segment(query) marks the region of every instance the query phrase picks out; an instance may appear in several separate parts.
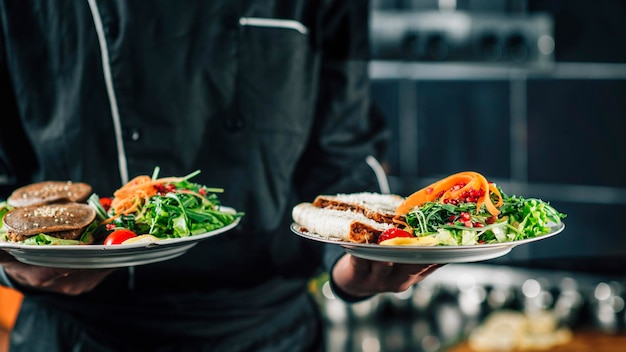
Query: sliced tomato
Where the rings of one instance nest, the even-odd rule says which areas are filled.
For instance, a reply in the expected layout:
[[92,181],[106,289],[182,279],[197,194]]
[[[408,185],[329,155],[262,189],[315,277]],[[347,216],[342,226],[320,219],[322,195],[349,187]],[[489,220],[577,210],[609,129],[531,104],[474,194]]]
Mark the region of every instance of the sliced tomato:
[[110,209],[112,201],[112,198],[108,197],[100,197],[99,199],[100,203],[105,210],[106,211],[108,211]]
[[405,230],[398,228],[389,228],[381,233],[379,236],[378,241],[379,244],[383,241],[393,238],[400,237],[413,237],[412,234]]
[[116,245],[121,244],[125,241],[131,238],[137,237],[137,234],[130,230],[126,229],[118,229],[109,234],[106,238],[104,242],[105,245]]

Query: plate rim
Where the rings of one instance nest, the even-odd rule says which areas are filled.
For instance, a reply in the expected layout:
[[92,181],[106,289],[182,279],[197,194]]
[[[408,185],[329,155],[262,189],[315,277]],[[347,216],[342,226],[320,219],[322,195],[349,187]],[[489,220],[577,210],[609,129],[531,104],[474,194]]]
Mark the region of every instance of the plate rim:
[[[237,217],[232,223],[220,228],[204,233],[178,238],[160,239],[156,241],[142,243],[111,245],[31,245],[20,243],[7,242],[0,240],[0,249],[14,249],[32,251],[30,250],[45,252],[102,252],[115,252],[132,251],[143,248],[148,249],[152,249],[158,247],[168,247],[172,245],[190,242],[197,242],[202,240],[228,231],[239,225],[241,217]],[[236,210],[232,207],[220,206],[220,210],[236,214]]]
[[564,231],[566,223],[562,222],[550,226],[552,230],[547,234],[522,240],[472,245],[444,246],[428,246],[406,245],[386,245],[382,246],[374,243],[356,243],[346,242],[338,239],[326,238],[320,235],[310,232],[304,232],[296,228],[302,226],[293,221],[290,227],[291,231],[300,236],[306,239],[313,240],[325,243],[334,244],[349,248],[360,248],[374,250],[377,248],[384,249],[384,251],[394,250],[403,251],[425,251],[432,252],[436,251],[465,250],[472,251],[470,250],[486,249],[504,247],[514,247],[520,245],[538,241],[552,237]]
[[[50,256],[46,255],[35,255],[44,253],[30,251],[25,253],[23,252],[14,253],[20,249],[7,249],[7,252],[12,255],[20,262],[32,265],[47,267],[78,269],[107,269],[122,268],[150,264],[173,259],[182,255],[197,244],[197,242],[189,242],[179,246],[173,247],[162,247],[155,251],[146,251],[139,253],[133,252],[129,252],[124,256],[112,256],[96,258],[92,256],[84,257],[74,257],[75,252],[63,252],[65,255]],[[122,252],[115,252],[118,254]]]

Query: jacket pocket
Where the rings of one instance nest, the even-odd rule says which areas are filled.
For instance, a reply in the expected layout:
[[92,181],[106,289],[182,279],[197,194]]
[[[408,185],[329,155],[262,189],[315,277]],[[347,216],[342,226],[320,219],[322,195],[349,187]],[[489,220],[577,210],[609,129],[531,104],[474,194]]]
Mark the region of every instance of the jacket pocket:
[[300,22],[295,20],[279,19],[268,18],[250,17],[241,17],[238,23],[242,26],[260,27],[271,28],[289,29],[294,30],[304,35],[308,34],[309,30],[307,27]]
[[[256,153],[266,169],[259,170],[258,176],[271,175],[266,181],[271,184],[270,188],[275,194],[268,199],[281,199],[288,191],[291,175],[307,141],[307,135],[313,120],[314,108],[317,67],[308,29],[298,21],[243,17],[239,19],[240,29],[240,42],[238,54],[237,97],[236,106],[240,117],[253,137],[248,139],[252,155]],[[264,205],[267,211],[276,211],[285,204],[281,202],[271,205]]]
[[315,59],[308,28],[300,22],[295,20],[252,17],[240,17],[239,22],[240,26],[239,67],[237,81],[238,89],[238,109],[246,124],[256,130],[279,132],[300,133],[307,130],[308,126],[306,122],[312,115],[311,107],[314,89],[317,83],[313,73],[316,69]]

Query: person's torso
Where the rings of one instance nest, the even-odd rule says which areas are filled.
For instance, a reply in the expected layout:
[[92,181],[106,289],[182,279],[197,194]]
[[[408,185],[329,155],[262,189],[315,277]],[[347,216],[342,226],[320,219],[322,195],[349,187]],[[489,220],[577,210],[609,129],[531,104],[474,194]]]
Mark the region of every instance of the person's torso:
[[[33,180],[70,180],[88,182],[100,196],[109,196],[122,182],[120,175],[120,152],[126,164],[129,177],[151,173],[157,165],[161,176],[183,176],[196,170],[202,171],[193,181],[225,189],[219,196],[223,204],[246,213],[237,230],[204,241],[179,258],[156,264],[136,267],[134,288],[150,290],[165,283],[171,287],[197,285],[202,288],[255,285],[283,270],[304,278],[318,265],[321,250],[317,245],[303,242],[291,234],[285,225],[288,221],[293,172],[306,145],[314,114],[319,70],[318,39],[315,34],[320,20],[316,2],[296,1],[271,1],[259,6],[246,1],[190,1],[181,6],[176,2],[110,1],[59,2],[42,0],[33,2],[5,1],[7,62],[14,75],[13,82],[16,99],[29,138],[37,141],[35,152],[37,166]],[[115,286],[126,280],[126,271],[120,274]],[[291,266],[293,257],[306,265]]]

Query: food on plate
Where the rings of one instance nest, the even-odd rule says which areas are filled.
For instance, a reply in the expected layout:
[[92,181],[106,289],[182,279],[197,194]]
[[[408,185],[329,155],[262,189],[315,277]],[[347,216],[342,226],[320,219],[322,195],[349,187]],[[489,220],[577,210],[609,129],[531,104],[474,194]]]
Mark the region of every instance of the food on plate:
[[314,233],[322,237],[358,243],[377,243],[381,245],[447,246],[473,245],[516,241],[545,235],[552,232],[555,226],[561,226],[561,219],[567,216],[558,211],[547,202],[536,198],[526,198],[505,193],[501,188],[477,172],[467,171],[451,175],[431,184],[404,198],[397,195],[366,193],[344,194],[333,196],[326,195],[318,196],[313,203],[303,203],[294,207],[293,220],[305,232]]
[[116,245],[121,244],[130,239],[138,237],[134,232],[127,229],[119,229],[115,230],[106,236],[103,245]]
[[12,207],[20,207],[53,203],[60,202],[85,202],[92,192],[92,187],[88,184],[80,182],[62,181],[43,181],[23,186],[14,190],[7,199],[8,205]]
[[[243,216],[243,213],[222,207],[217,194],[224,191],[218,188],[211,188],[189,181],[200,172],[198,171],[184,177],[170,177],[158,178],[158,167],[151,177],[146,175],[138,176],[114,192],[113,197],[99,197],[88,184],[77,182],[46,181],[26,186],[16,190],[7,201],[0,202],[0,217],[3,221],[0,227],[0,240],[37,245],[112,244],[125,244],[134,238],[134,243],[144,243],[150,241],[191,236],[205,233],[228,226]],[[45,200],[46,204],[39,204]]]
[[536,350],[548,350],[556,346],[565,344],[572,340],[573,335],[571,330],[565,326],[560,326],[555,313],[547,310],[532,312],[522,312],[511,310],[498,310],[489,314],[484,322],[470,332],[468,339],[468,344],[472,350],[478,352]]
[[434,201],[446,204],[474,203],[477,212],[481,210],[483,206],[492,215],[497,216],[499,213],[498,207],[502,205],[502,196],[499,190],[494,183],[490,182],[482,175],[476,172],[469,171],[465,172],[460,172],[449,176],[421,189],[407,197],[403,203],[396,208],[396,213],[402,215],[407,213],[416,207]]
[[319,208],[326,208],[338,210],[349,211],[360,213],[377,222],[391,224],[395,215],[395,209],[403,202],[403,198],[397,195],[389,194],[383,194],[368,192],[359,192],[361,193],[329,195],[320,195],[315,198],[312,205]]
[[244,214],[239,212],[229,211],[223,208],[217,194],[224,191],[219,188],[210,188],[189,180],[200,173],[197,171],[184,177],[158,177],[159,168],[156,168],[152,176],[142,175],[134,178],[114,192],[113,197],[103,202],[96,193],[89,197],[88,202],[97,212],[101,225],[111,232],[123,229],[131,231],[137,235],[151,235],[159,239],[180,238],[206,233],[230,225]]
[[413,235],[409,232],[403,229],[397,228],[398,227],[394,227],[386,230],[378,236],[377,242],[379,243],[393,239],[409,238],[413,238]]
[[327,208],[319,208],[314,206],[310,203],[301,203],[292,208],[292,216],[295,222],[299,224],[303,232],[312,232],[327,238],[334,238],[351,242],[360,243],[370,242],[374,241],[377,236],[385,230],[394,226],[392,224],[380,223],[373,220],[358,212],[338,210]]
[[415,237],[411,232],[395,227],[386,230],[380,234],[376,242],[381,245],[409,245],[430,246],[438,245],[438,241],[431,237],[427,236],[419,237]]
[[83,203],[68,202],[15,208],[3,215],[4,240],[11,242],[40,245],[45,244],[63,245],[70,244],[90,244],[94,242],[94,232],[97,226],[95,221],[96,213],[92,207]]
[[495,183],[487,181],[485,177],[475,172],[461,172],[445,178],[421,189],[408,197],[396,210],[396,219],[398,226],[411,232],[417,237],[431,236],[441,245],[472,245],[516,241],[540,236],[550,233],[553,227],[561,224],[561,219],[566,217],[547,202],[537,199],[505,194]]
[[292,209],[292,217],[296,223],[300,225],[303,231],[312,232],[327,238],[333,238],[358,243],[367,243],[374,242],[382,232],[393,227],[394,208],[401,203],[403,199],[396,195],[387,195],[365,192],[360,193],[329,195],[318,196],[312,203],[304,202],[297,205]]
[[134,237],[129,238],[121,243],[122,244],[135,244],[140,243],[144,244],[159,241],[159,238],[149,234],[143,234],[145,235],[141,235]]

